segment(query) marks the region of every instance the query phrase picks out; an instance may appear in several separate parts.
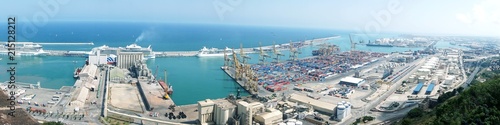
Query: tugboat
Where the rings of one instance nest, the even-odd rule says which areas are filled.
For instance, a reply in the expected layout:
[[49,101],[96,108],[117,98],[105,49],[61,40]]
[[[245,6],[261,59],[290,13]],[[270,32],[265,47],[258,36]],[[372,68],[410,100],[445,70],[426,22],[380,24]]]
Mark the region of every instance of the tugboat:
[[77,79],[79,78],[79,75],[77,75],[81,72],[82,68],[76,68],[74,72],[74,78]]

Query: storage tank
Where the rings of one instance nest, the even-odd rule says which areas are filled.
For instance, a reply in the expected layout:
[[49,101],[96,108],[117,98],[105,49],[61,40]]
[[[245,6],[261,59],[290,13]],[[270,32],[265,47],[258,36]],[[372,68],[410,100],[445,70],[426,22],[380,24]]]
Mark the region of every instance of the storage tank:
[[299,121],[297,121],[296,120],[295,125],[303,125],[303,122]]
[[436,73],[436,75],[434,76],[436,76],[438,80],[440,80],[444,79],[444,77],[443,73]]
[[286,125],[296,125],[295,122],[287,122]]
[[433,69],[433,66],[423,66],[420,68],[429,69]]
[[415,77],[414,76],[410,76],[408,79],[409,82],[415,82]]
[[338,106],[343,105],[343,103],[342,102],[338,102],[337,105]]
[[420,76],[422,77],[419,77],[417,82],[420,83],[424,83],[426,80],[424,76]]
[[342,105],[338,106],[337,107],[337,112],[336,116],[337,114],[337,119],[341,120],[344,119],[345,109],[346,107]]
[[280,122],[282,123],[278,123],[278,125],[288,125],[286,123]]
[[454,76],[449,76],[445,78],[445,82],[444,83],[445,85],[449,85],[453,83],[455,78]]

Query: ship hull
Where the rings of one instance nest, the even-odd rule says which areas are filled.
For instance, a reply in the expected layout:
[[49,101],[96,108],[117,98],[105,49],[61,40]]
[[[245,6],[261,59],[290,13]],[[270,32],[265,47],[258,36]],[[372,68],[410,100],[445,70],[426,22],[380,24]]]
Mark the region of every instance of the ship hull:
[[[15,56],[46,56],[49,54],[47,53],[43,53],[29,52],[16,52]],[[0,55],[9,55],[8,52],[0,52]]]
[[[224,53],[219,53],[215,54],[197,54],[198,57],[217,57],[224,56]],[[225,55],[233,55],[229,53],[228,53]]]
[[366,44],[366,46],[370,46],[381,47],[395,47],[392,45],[387,45],[373,44]]

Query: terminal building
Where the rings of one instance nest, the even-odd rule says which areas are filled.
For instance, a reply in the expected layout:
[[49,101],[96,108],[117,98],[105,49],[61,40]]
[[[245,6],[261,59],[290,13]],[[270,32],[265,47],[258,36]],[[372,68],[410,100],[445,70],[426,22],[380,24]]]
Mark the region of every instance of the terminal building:
[[342,78],[339,83],[339,84],[343,85],[350,86],[360,87],[361,85],[361,84],[365,83],[365,80],[360,78],[348,77],[344,77],[346,78]]

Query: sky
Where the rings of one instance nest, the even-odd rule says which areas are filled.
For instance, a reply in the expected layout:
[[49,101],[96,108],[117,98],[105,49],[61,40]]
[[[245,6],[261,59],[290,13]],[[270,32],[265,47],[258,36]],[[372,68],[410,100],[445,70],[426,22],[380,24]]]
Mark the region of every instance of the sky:
[[313,1],[297,0],[177,0],[144,0],[140,1],[134,0],[11,0],[4,3],[0,12],[0,18],[8,18],[8,16],[16,16],[19,21],[30,21],[42,25],[46,22],[65,21],[110,21],[143,22],[190,23],[245,25],[312,28],[352,30],[361,33],[395,32],[427,34],[491,36],[498,37],[500,32],[500,1],[496,0],[391,0],[317,0]]

